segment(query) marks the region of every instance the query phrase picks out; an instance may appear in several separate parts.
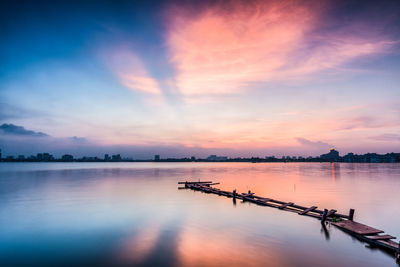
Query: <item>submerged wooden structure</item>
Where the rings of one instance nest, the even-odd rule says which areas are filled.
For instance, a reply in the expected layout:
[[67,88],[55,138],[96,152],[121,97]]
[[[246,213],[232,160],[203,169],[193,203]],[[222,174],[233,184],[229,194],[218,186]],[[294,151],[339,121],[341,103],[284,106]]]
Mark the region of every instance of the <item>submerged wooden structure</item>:
[[231,192],[221,190],[211,186],[219,184],[211,181],[183,181],[177,183],[185,186],[178,189],[190,189],[214,194],[231,198],[235,201],[237,199],[250,202],[259,205],[276,208],[287,211],[296,213],[300,215],[313,217],[319,219],[324,226],[327,220],[333,225],[355,237],[374,246],[384,249],[390,252],[395,256],[397,260],[400,260],[400,244],[393,241],[396,237],[384,233],[384,231],[354,221],[354,209],[350,209],[348,215],[337,213],[337,210],[331,209],[320,209],[316,206],[307,207],[296,204],[292,202],[286,202],[256,195],[249,190],[247,193],[237,193],[235,189]]

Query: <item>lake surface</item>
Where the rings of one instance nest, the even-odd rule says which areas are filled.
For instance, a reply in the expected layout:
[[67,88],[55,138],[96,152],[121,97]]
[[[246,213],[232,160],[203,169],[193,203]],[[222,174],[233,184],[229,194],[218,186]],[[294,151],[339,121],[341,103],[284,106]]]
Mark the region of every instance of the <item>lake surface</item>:
[[221,182],[217,187],[225,190],[252,191],[259,195],[308,206],[316,205],[320,208],[336,209],[341,213],[347,214],[350,208],[355,208],[355,220],[384,230],[389,234],[400,237],[400,164],[302,163],[67,163],[0,163],[0,263],[5,266],[26,265],[78,266],[109,265],[118,266],[336,266],[397,266],[393,257],[378,249],[372,249],[329,224],[325,232],[317,219],[239,201],[235,205],[230,198],[188,190],[178,190],[177,182],[181,180],[209,180]]

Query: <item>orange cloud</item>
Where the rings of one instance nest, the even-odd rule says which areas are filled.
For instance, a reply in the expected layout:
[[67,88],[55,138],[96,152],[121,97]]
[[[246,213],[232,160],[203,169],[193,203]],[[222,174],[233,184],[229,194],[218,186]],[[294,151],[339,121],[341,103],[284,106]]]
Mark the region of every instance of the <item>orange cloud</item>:
[[167,37],[167,43],[170,49],[171,59],[178,72],[176,79],[178,88],[185,94],[213,94],[239,92],[252,83],[267,82],[279,79],[286,79],[290,76],[300,77],[318,71],[336,67],[357,57],[369,55],[382,51],[390,42],[378,39],[358,39],[338,33],[329,33],[325,36],[320,36],[315,33],[321,19],[321,7],[306,6],[302,1],[259,1],[252,4],[237,1],[233,1],[222,7],[217,4],[207,7],[198,15],[194,15],[182,8],[173,9],[173,13],[170,17],[170,27]]

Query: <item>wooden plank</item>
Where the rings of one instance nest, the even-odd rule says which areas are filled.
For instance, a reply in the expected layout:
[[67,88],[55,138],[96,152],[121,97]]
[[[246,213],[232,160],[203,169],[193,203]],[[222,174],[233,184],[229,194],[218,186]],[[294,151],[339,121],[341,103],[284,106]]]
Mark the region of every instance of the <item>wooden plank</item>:
[[337,211],[337,210],[332,209],[330,210],[329,210],[326,216],[327,217],[334,215]]
[[383,233],[384,231],[356,222],[348,220],[344,220],[344,221],[337,222],[333,222],[332,224],[347,231],[357,233],[355,234],[363,235],[374,234]]
[[243,197],[242,199],[259,205],[265,206],[270,205],[268,204],[263,201],[256,199],[248,197]]
[[242,193],[241,195],[244,197],[253,198],[254,193]]
[[399,247],[399,243],[397,243],[391,240],[377,240],[376,243],[392,250],[397,251]]
[[390,235],[374,235],[372,236],[366,236],[366,238],[373,240],[386,240],[395,239],[397,238]]
[[289,206],[291,206],[295,203],[289,202],[284,204],[283,204],[277,208],[282,209],[283,209]]
[[237,194],[235,189],[233,193],[215,188],[210,185],[220,184],[206,181],[200,181],[198,182],[179,182],[179,184],[185,184],[185,187],[180,187],[179,189],[189,188],[207,193],[217,194],[229,197],[234,197],[260,205],[273,207],[281,209],[285,209],[285,211],[295,212],[301,215],[309,216],[322,219],[322,223],[330,217],[336,217],[347,218],[348,220],[337,222],[331,222],[335,226],[365,242],[389,249],[396,252],[400,253],[399,243],[392,241],[395,237],[386,234],[378,235],[379,233],[383,233],[383,231],[357,222],[351,221],[354,215],[354,210],[350,209],[349,215],[338,214],[336,210],[333,209],[329,210],[325,209],[323,210],[318,210],[316,206],[309,207],[305,207],[294,204],[291,202],[285,202],[268,198],[261,197],[256,195],[249,190],[248,193]]
[[270,201],[272,199],[268,198],[258,198],[258,200],[265,202],[265,203]]
[[183,182],[178,182],[178,184],[186,184],[184,183],[191,184],[209,184],[214,182],[211,181],[196,181],[198,182],[194,181],[196,182],[190,181],[187,181]]
[[297,213],[300,215],[304,215],[308,213],[308,212],[312,212],[313,210],[317,209],[317,206],[314,206],[310,207],[301,212]]

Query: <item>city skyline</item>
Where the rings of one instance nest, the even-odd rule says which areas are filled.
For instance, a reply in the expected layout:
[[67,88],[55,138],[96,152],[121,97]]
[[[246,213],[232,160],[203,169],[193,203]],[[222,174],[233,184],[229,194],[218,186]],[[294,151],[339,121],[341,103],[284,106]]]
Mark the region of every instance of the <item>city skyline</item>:
[[373,1],[233,1],[148,1],[144,3],[136,1],[95,1],[70,2],[34,1],[21,4],[17,1],[6,3],[1,11],[0,80],[0,147],[4,153],[31,155],[43,150],[58,155],[67,152],[79,156],[88,155],[123,154],[129,157],[145,159],[156,154],[167,155],[171,157],[221,155],[230,157],[275,155],[318,156],[332,147],[344,153],[387,153],[400,151],[399,73],[400,69],[400,6],[397,1],[383,1],[379,6]]
[[289,156],[275,157],[275,155],[270,155],[263,157],[251,156],[253,157],[232,157],[217,155],[210,155],[206,157],[184,156],[186,157],[163,157],[158,154],[154,155],[154,158],[136,158],[121,156],[121,154],[110,154],[106,153],[103,157],[86,155],[81,157],[75,157],[71,154],[61,154],[63,155],[58,157],[46,152],[38,153],[35,155],[26,156],[21,154],[17,156],[11,155],[3,155],[0,148],[0,161],[7,162],[250,162],[254,163],[267,162],[335,162],[358,163],[400,163],[400,153],[387,153],[385,154],[369,153],[359,155],[351,152],[341,156],[338,150],[331,148],[328,153],[325,153],[315,157],[309,156]]

